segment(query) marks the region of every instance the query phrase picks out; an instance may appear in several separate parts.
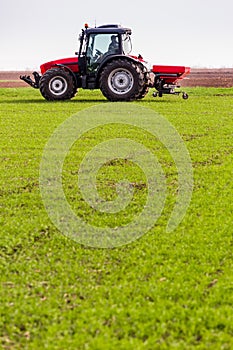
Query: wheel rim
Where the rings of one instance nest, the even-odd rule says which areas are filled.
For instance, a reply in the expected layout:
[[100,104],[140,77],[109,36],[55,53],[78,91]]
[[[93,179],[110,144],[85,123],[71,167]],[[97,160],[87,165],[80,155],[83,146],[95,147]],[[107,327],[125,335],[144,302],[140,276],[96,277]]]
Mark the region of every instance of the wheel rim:
[[129,71],[125,69],[120,68],[113,71],[111,73],[108,78],[108,85],[112,92],[119,94],[124,94],[128,92],[132,89],[134,83],[134,79],[132,73]]
[[67,83],[66,79],[60,76],[56,76],[51,79],[49,83],[49,88],[52,93],[57,96],[59,96],[66,92],[68,84]]

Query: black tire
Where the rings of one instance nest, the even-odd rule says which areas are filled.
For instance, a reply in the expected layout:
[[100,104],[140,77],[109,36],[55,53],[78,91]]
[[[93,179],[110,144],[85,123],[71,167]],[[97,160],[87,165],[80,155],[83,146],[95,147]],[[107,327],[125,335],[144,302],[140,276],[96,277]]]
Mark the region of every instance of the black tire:
[[103,94],[108,100],[113,101],[129,101],[137,99],[137,95],[139,97],[144,87],[144,76],[141,69],[138,65],[133,62],[129,61],[125,59],[118,59],[110,62],[105,66],[100,76],[100,88]]
[[146,96],[149,91],[149,87],[146,85],[145,85],[140,93],[136,98],[138,99],[142,99]]
[[148,94],[149,90],[149,88],[150,78],[146,68],[143,66],[139,66],[140,70],[141,69],[144,79],[144,83],[142,88],[140,92],[136,97],[136,99],[142,99]]
[[189,97],[187,93],[184,92],[182,95],[182,98],[186,100],[187,98],[188,100],[188,96]]
[[49,70],[41,77],[39,86],[41,94],[45,99],[50,101],[59,100],[68,100],[75,96],[77,90],[76,85],[74,79],[71,74],[67,71],[63,69],[58,68],[54,68]]

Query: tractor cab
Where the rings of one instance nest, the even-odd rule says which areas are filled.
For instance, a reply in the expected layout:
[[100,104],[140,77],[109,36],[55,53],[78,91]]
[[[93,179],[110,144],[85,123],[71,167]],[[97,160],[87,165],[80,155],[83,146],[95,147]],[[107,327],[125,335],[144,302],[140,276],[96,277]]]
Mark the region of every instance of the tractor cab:
[[94,76],[98,70],[110,56],[129,55],[132,49],[131,41],[130,37],[131,33],[131,30],[127,28],[124,28],[118,25],[106,25],[95,28],[90,28],[86,25],[86,30],[83,30],[80,36],[80,46],[78,62],[80,71],[83,76]]

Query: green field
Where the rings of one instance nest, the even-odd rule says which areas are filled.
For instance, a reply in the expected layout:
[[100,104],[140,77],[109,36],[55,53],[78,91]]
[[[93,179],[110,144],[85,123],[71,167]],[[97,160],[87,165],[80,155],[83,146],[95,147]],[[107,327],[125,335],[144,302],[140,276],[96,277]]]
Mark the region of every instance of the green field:
[[186,101],[176,96],[167,96],[155,99],[149,94],[143,101],[132,102],[136,106],[148,107],[165,117],[176,129],[182,138],[190,154],[194,173],[194,185],[191,203],[181,224],[171,233],[166,232],[166,226],[176,199],[177,189],[177,169],[170,155],[160,142],[135,128],[121,128],[113,124],[91,131],[75,143],[65,161],[63,179],[64,191],[76,214],[93,225],[115,227],[129,223],[143,208],[147,194],[145,174],[135,164],[121,160],[108,163],[100,169],[97,180],[97,188],[102,197],[110,201],[116,198],[116,182],[126,177],[134,186],[134,197],[124,212],[115,215],[98,212],[89,206],[83,199],[77,185],[77,170],[85,154],[106,138],[129,137],[141,143],[155,153],[166,175],[167,197],[162,214],[152,229],[133,243],[112,249],[96,249],[81,245],[62,235],[50,220],[42,202],[39,184],[39,170],[43,150],[50,136],[58,126],[72,115],[89,107],[106,103],[100,92],[82,91],[70,102],[46,102],[37,91],[29,88],[14,89],[0,89],[0,104],[1,126],[0,130],[1,168],[0,188],[1,272],[1,310],[0,327],[1,349],[8,350],[29,349],[34,350],[53,349],[59,350],[146,349],[233,349],[233,234],[233,187],[232,183],[233,167],[233,89],[205,88],[187,88],[190,97]]

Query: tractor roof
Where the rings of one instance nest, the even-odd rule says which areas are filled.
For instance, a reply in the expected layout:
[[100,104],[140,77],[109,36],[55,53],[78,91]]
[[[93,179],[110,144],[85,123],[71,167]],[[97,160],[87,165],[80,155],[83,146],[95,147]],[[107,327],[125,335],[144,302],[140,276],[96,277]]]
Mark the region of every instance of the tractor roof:
[[108,25],[104,25],[94,28],[87,28],[86,31],[87,34],[105,34],[103,33],[109,34],[113,33],[114,34],[127,34],[131,35],[131,29],[122,27],[121,25],[115,24],[106,24]]

